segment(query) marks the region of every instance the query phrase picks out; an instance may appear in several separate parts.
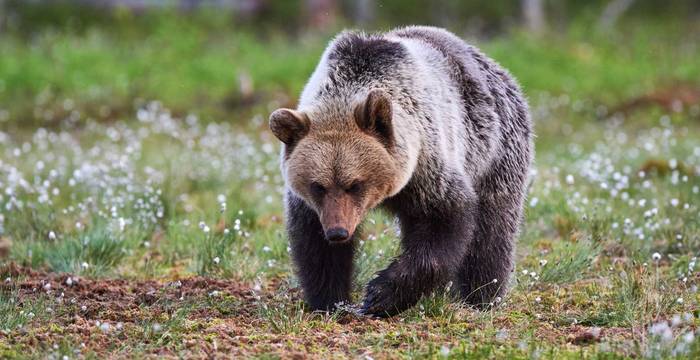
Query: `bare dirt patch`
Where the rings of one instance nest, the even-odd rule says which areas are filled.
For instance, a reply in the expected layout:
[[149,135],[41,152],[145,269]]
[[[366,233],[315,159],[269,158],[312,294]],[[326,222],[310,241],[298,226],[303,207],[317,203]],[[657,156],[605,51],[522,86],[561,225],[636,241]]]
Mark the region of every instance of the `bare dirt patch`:
[[628,114],[638,109],[643,109],[652,106],[658,106],[669,112],[678,112],[685,108],[700,105],[700,88],[691,84],[674,84],[669,86],[657,88],[645,94],[629,99],[613,108],[612,113],[619,112]]
[[[36,317],[20,329],[0,332],[0,358],[30,354],[41,358],[52,353],[57,359],[68,351],[77,356],[119,358],[145,357],[204,358],[274,354],[287,358],[307,358],[310,354],[353,353],[352,343],[363,343],[357,339],[368,332],[379,334],[391,331],[396,322],[361,318],[349,315],[339,318],[332,318],[328,315],[306,313],[302,320],[295,320],[292,305],[300,302],[298,291],[286,289],[279,279],[273,279],[259,289],[240,281],[202,277],[198,276],[164,280],[96,279],[61,273],[50,273],[12,264],[0,269],[0,276],[5,280],[0,285],[0,292],[13,296],[19,309],[41,299],[49,312]],[[270,325],[271,321],[287,322],[283,332],[277,331]],[[271,315],[265,315],[260,311],[263,304],[276,307]]]
[[[10,345],[34,347],[39,345],[49,351],[58,344],[67,342],[84,351],[117,355],[131,351],[126,344],[118,345],[115,340],[135,340],[133,346],[139,346],[145,354],[160,355],[175,355],[174,350],[196,350],[189,355],[205,356],[218,350],[215,341],[207,340],[207,328],[212,324],[226,320],[227,327],[232,333],[241,332],[240,328],[248,328],[258,322],[256,315],[257,305],[271,289],[266,288],[256,292],[248,285],[238,281],[200,277],[165,280],[92,279],[67,274],[46,273],[12,264],[0,270],[3,281],[0,285],[0,291],[13,296],[19,308],[43,298],[49,313],[43,318],[38,317],[21,329],[0,333],[0,341]],[[277,282],[273,281],[267,286],[274,288]]]
[[271,354],[285,358],[322,358],[343,356],[356,357],[370,355],[374,358],[394,357],[398,354],[432,353],[441,349],[433,344],[450,347],[460,346],[466,338],[495,349],[505,344],[516,344],[523,333],[532,332],[535,339],[570,349],[588,347],[603,341],[624,341],[633,337],[630,329],[603,327],[557,326],[547,321],[525,322],[523,308],[511,305],[489,315],[469,308],[459,308],[450,318],[409,315],[380,320],[348,315],[311,314],[307,311],[301,312],[299,291],[291,289],[282,279],[273,279],[258,287],[240,281],[195,276],[160,280],[124,279],[97,279],[40,271],[12,264],[0,269],[1,282],[0,291],[6,297],[11,296],[19,309],[28,309],[39,300],[46,309],[19,328],[0,332],[0,358],[27,355],[45,358],[49,353],[55,356],[126,358],[140,357],[205,358]]
[[[27,298],[35,297],[39,294],[60,297],[71,303],[77,303],[86,308],[82,316],[89,320],[100,314],[100,320],[129,321],[131,313],[144,306],[149,307],[151,311],[167,311],[170,304],[187,300],[196,300],[207,297],[232,296],[244,302],[253,303],[254,295],[250,287],[237,281],[199,277],[191,277],[169,281],[112,279],[91,279],[68,274],[49,273],[18,266],[12,264],[0,271],[1,276],[10,281],[5,281],[0,287],[4,291],[15,291],[20,301]],[[205,317],[210,314],[204,310],[196,313],[197,317]]]

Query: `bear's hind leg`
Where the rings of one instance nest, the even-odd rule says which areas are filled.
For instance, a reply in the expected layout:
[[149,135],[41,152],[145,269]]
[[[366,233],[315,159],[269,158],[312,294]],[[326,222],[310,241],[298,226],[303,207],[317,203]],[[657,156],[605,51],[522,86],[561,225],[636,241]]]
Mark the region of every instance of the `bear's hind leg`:
[[525,167],[515,174],[513,169],[507,169],[503,166],[496,166],[492,172],[478,184],[477,191],[479,198],[477,210],[476,228],[474,237],[468,248],[457,277],[458,287],[461,297],[466,303],[480,307],[487,307],[505,294],[511,274],[514,268],[514,248],[521,220],[524,186],[526,175]]
[[316,213],[299,198],[290,193],[287,197],[287,227],[291,250],[291,254],[306,302],[314,310],[334,310],[337,303],[342,302],[349,303],[352,283],[353,259],[355,248],[354,238],[342,244],[330,244],[325,238],[322,226]]

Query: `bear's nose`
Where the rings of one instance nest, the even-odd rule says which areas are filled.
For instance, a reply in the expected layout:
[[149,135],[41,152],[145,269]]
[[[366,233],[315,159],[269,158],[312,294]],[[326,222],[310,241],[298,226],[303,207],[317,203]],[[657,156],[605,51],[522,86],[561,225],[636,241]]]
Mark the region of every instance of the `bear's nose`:
[[347,240],[349,236],[349,234],[347,230],[343,228],[339,227],[335,227],[330,229],[325,232],[326,239],[330,242],[341,242]]

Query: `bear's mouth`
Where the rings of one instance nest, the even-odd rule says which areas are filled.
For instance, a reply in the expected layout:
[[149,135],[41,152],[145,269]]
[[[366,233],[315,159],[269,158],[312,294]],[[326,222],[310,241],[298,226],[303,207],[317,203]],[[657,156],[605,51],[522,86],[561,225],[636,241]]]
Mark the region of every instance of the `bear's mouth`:
[[348,238],[343,240],[335,241],[328,241],[331,246],[339,245],[343,245],[344,244],[349,243],[352,237],[350,237]]

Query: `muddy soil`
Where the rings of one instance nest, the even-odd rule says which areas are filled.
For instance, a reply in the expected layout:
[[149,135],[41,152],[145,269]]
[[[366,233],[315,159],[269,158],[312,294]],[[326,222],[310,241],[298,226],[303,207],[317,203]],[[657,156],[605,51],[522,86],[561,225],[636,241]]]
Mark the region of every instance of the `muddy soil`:
[[[478,337],[482,313],[471,309],[461,309],[446,323],[438,319],[403,321],[400,317],[378,320],[353,315],[301,314],[299,290],[290,290],[282,279],[274,279],[257,286],[238,281],[195,276],[162,280],[116,279],[97,279],[40,271],[11,264],[0,269],[0,293],[5,301],[12,300],[19,310],[37,312],[17,329],[0,329],[0,358],[32,357],[39,358],[61,358],[67,354],[72,358],[235,358],[266,355],[284,358],[372,357],[377,358],[394,357],[398,353],[439,344],[457,344],[462,337],[475,331]],[[631,329],[586,327],[575,325],[558,327],[544,321],[535,332],[536,339],[563,346],[588,346],[602,341],[627,342],[636,337]],[[528,328],[527,324],[513,321],[506,311],[488,322],[493,326],[506,329],[514,336]]]

